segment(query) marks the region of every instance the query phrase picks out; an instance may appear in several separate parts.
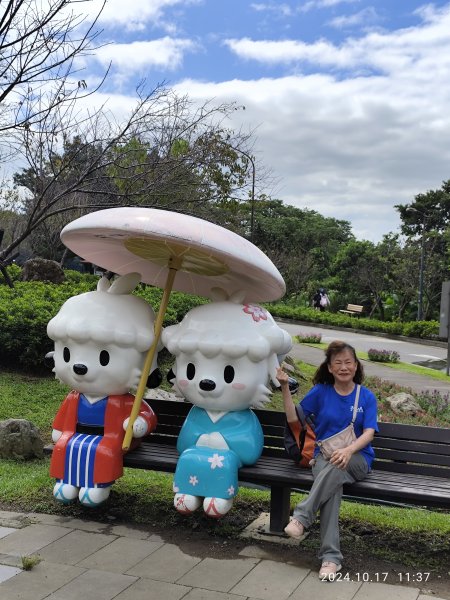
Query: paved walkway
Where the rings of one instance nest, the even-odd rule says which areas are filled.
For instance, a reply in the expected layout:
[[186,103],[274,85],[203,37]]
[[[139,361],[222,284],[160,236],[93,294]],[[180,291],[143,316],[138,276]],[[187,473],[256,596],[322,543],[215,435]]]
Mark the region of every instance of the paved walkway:
[[[190,553],[176,544],[167,542],[148,528],[138,528],[43,514],[25,514],[0,511],[0,596],[1,600],[136,600],[242,600],[246,599],[275,600],[303,600],[308,597],[325,600],[441,600],[436,596],[422,591],[417,587],[360,581],[325,583],[319,581],[317,573],[306,567],[281,559],[275,543],[271,554],[255,544],[233,552],[233,542],[226,542],[229,548],[226,558],[204,557]],[[41,561],[30,570],[23,572],[21,556],[40,556]],[[360,574],[360,578],[377,578],[376,574]]]

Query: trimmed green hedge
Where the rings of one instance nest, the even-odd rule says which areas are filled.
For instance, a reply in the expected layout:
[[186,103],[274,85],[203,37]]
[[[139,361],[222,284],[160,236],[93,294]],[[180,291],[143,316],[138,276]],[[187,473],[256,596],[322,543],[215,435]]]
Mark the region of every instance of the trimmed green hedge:
[[[57,313],[64,302],[70,297],[96,289],[98,277],[82,275],[76,272],[66,272],[67,280],[61,284],[16,281],[13,290],[5,285],[0,285],[0,365],[23,369],[45,371],[44,360],[45,354],[53,349],[53,343],[47,336],[46,330],[47,324]],[[173,292],[165,316],[164,327],[181,320],[186,312],[195,306],[207,302],[204,298]],[[157,313],[162,296],[162,289],[140,286],[135,293],[147,300]]]
[[281,303],[267,304],[265,306],[274,317],[285,318],[307,322],[315,323],[382,333],[427,339],[437,339],[439,331],[439,323],[436,321],[421,321],[407,322],[403,323],[398,321],[382,321],[375,319],[370,319],[363,317],[353,317],[344,314],[318,311],[311,308],[303,308],[287,306]]
[[[75,271],[66,271],[66,281],[61,284],[19,281],[20,273],[17,267],[11,275],[15,278],[15,287],[11,289],[5,285],[0,284],[0,364],[25,369],[44,370],[44,355],[53,348],[53,344],[46,334],[47,323],[57,313],[61,306],[69,297],[95,289],[99,278],[92,275],[84,275]],[[307,322],[366,330],[413,337],[434,339],[438,337],[439,322],[386,322],[360,317],[351,317],[343,314],[319,311],[309,308],[298,308],[279,303],[265,305],[274,317],[285,318]],[[172,292],[164,321],[164,326],[179,322],[192,307],[208,302],[205,298]],[[135,293],[149,302],[156,312],[158,311],[163,291],[149,286],[139,286]]]

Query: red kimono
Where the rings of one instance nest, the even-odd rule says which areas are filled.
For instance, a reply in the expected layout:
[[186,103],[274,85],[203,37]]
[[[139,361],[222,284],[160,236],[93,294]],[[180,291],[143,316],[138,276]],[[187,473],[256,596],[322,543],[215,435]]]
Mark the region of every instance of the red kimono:
[[[130,416],[134,400],[134,396],[130,394],[108,396],[104,419],[104,431],[95,453],[93,473],[94,484],[111,483],[123,475],[123,454],[122,445],[125,433],[123,429],[123,421]],[[50,476],[59,479],[64,479],[67,447],[72,438],[76,433],[78,408],[80,393],[72,390],[64,400],[57,413],[53,422],[53,428],[62,431],[62,435],[55,445],[52,455],[50,467]],[[157,421],[156,415],[144,400],[138,415],[144,418],[148,426],[147,434],[155,429]],[[134,438],[130,448],[136,447],[139,443],[139,439]]]

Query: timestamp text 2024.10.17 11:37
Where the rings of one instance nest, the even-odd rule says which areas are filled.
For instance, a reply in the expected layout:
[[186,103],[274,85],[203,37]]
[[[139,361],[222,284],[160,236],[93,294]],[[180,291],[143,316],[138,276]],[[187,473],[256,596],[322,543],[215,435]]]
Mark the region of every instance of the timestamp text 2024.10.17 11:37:
[[[376,572],[372,574],[367,572],[357,572],[352,575],[347,572],[337,572],[332,578],[337,581],[360,582],[367,582],[382,583],[386,581],[389,574],[388,572]],[[398,572],[397,576],[400,583],[409,583],[411,582],[420,583],[428,581],[431,572]],[[327,575],[327,579],[329,579],[331,575]]]

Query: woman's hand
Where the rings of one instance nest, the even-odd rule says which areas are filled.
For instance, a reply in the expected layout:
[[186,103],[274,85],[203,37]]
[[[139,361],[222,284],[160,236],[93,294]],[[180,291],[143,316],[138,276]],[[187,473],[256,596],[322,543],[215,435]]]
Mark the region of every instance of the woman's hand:
[[281,387],[288,386],[289,378],[288,374],[284,372],[282,368],[278,366],[276,373],[276,377]]
[[375,433],[375,430],[371,428],[367,428],[363,430],[363,434],[359,437],[350,446],[334,451],[330,459],[331,463],[338,468],[342,469],[346,469],[351,458],[351,456],[365,447],[372,441]]
[[346,469],[353,453],[351,446],[337,450],[334,451],[330,459],[331,463],[338,468],[344,470]]
[[283,404],[285,412],[288,422],[297,422],[297,415],[290,390],[289,389],[289,377],[287,373],[285,373],[281,367],[278,367],[276,373],[276,377],[279,383],[280,383],[283,400]]

